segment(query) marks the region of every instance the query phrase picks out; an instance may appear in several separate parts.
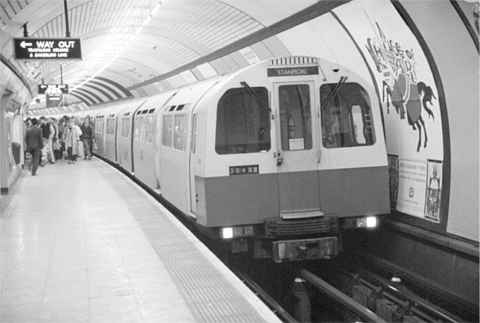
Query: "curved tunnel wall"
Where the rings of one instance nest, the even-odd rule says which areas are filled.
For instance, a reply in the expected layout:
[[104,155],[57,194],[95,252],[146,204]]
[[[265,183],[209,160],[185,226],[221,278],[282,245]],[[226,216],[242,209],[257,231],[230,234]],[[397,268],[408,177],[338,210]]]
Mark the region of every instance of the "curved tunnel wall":
[[[443,83],[445,92],[445,102],[448,109],[448,122],[450,134],[451,167],[450,184],[450,193],[447,232],[473,240],[478,241],[479,229],[479,203],[478,199],[479,185],[478,181],[479,175],[479,99],[478,95],[479,83],[479,61],[478,52],[472,37],[467,33],[467,29],[454,9],[453,5],[449,2],[445,1],[437,3],[405,1],[401,3],[415,22],[422,34],[431,51]],[[473,17],[473,2],[467,12]],[[434,15],[438,20],[430,19]],[[468,6],[467,2],[461,5]],[[440,25],[437,20],[443,21]]]

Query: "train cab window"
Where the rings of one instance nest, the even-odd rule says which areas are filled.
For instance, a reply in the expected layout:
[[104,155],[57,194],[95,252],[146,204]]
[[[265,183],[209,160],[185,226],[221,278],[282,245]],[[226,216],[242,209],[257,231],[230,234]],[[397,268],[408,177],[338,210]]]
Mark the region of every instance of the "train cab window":
[[297,150],[307,150],[312,148],[311,103],[309,86],[305,84],[298,84],[294,85],[283,85],[279,87],[279,106],[280,116],[281,138],[282,150],[286,151]]
[[179,114],[174,116],[174,148],[178,150],[185,150],[186,144],[186,136],[187,132],[186,131],[186,115],[184,114]]
[[171,115],[165,115],[163,116],[162,129],[162,145],[170,147],[172,146],[173,130],[173,116]]
[[216,140],[215,145],[215,149],[218,154],[229,154],[252,153],[270,150],[271,143],[270,136],[270,119],[267,88],[262,87],[254,87],[252,88],[236,88],[228,90],[219,101],[217,109]]
[[327,148],[334,148],[372,145],[375,141],[370,101],[367,93],[359,84],[353,83],[345,83],[339,87],[335,84],[326,84],[321,86],[320,91],[320,95],[322,106],[322,129],[323,145]]

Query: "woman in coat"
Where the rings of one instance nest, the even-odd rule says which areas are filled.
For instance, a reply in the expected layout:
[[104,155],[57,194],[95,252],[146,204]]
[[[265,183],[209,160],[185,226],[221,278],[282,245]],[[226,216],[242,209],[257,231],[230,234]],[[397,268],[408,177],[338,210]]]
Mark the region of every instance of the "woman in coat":
[[67,155],[68,163],[72,163],[76,161],[76,157],[78,154],[80,137],[81,135],[81,129],[77,126],[73,119],[68,120],[65,128],[64,129],[64,138],[65,146],[67,150]]

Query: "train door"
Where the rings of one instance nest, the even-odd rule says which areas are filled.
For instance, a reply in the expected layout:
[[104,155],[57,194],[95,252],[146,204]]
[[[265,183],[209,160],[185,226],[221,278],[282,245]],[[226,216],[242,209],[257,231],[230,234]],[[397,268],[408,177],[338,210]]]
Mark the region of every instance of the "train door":
[[318,134],[318,97],[315,93],[314,81],[302,81],[300,82],[290,82],[274,83],[273,107],[275,111],[276,139],[277,150],[276,154],[279,194],[280,216],[285,219],[304,218],[322,215],[320,207],[318,173],[319,151]]

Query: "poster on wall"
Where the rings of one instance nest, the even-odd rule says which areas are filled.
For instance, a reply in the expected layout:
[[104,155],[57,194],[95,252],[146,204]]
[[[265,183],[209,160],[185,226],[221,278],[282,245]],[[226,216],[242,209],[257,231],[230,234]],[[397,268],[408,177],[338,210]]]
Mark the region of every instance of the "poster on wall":
[[442,120],[438,99],[438,91],[435,85],[434,78],[426,57],[415,36],[389,1],[379,0],[357,0],[336,9],[335,13],[350,32],[362,51],[374,75],[378,90],[382,107],[386,134],[386,142],[389,162],[391,206],[393,210],[436,223],[440,223],[441,181],[443,154],[443,143]]
[[430,220],[436,222],[440,222],[440,208],[441,196],[442,166],[442,162],[437,160],[429,160],[427,164],[427,186],[425,200],[425,217]]

